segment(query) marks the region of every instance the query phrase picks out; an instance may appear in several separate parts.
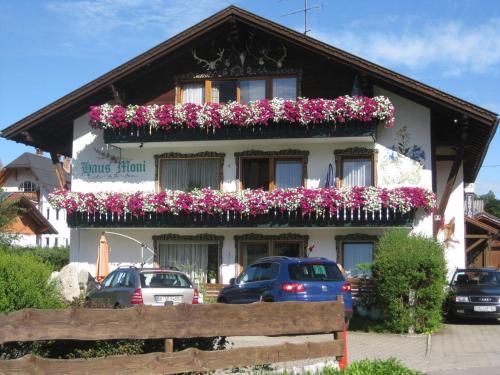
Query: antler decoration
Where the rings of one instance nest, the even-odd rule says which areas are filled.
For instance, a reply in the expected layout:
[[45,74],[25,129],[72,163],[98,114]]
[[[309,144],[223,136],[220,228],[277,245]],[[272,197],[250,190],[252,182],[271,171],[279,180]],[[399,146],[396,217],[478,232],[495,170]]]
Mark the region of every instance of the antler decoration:
[[199,64],[203,65],[207,70],[215,70],[217,66],[217,64],[223,60],[224,53],[224,49],[219,49],[218,53],[217,51],[217,56],[218,56],[215,60],[209,61],[198,57],[196,53],[196,52],[195,48],[192,52],[192,54],[194,58],[198,63]]
[[283,62],[287,54],[287,51],[285,46],[283,45],[282,44],[280,49],[284,52],[280,58],[275,59],[268,55],[268,50],[270,49],[266,48],[262,49],[261,54],[267,59],[276,63],[277,68],[282,68],[283,64]]

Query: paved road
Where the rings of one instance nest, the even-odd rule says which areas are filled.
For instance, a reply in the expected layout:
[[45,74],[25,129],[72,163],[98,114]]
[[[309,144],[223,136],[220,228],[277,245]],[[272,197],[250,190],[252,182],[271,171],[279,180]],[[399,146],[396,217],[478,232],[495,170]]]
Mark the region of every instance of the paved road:
[[[448,324],[438,333],[429,337],[425,335],[402,335],[355,332],[348,333],[349,362],[364,359],[383,359],[393,357],[400,359],[406,366],[433,375],[469,374],[484,375],[500,374],[500,322],[494,321],[486,322],[467,322],[467,324]],[[332,339],[332,335],[315,335],[313,336],[275,337],[246,337],[230,338],[236,347],[267,345],[277,344],[283,342],[326,341]]]
[[[413,336],[403,335],[377,334],[353,332],[349,335],[350,339],[348,343],[351,361],[367,358],[371,359],[395,357],[399,359],[409,367],[435,375],[447,375],[455,372],[442,372],[446,370],[468,369],[466,373],[472,373],[470,369],[489,368],[500,367],[500,323],[488,321],[481,323],[455,324],[448,324],[438,333],[429,338],[424,335],[417,335]],[[490,374],[500,374],[500,372],[486,372]]]

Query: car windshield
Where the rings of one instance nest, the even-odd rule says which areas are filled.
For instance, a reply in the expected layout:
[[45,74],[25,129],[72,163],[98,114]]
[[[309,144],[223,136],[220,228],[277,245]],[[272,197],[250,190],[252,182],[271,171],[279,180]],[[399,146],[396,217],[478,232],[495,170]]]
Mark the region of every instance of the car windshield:
[[457,271],[454,276],[451,285],[457,286],[464,285],[500,285],[500,272],[496,271],[478,270],[466,270],[462,271]]
[[343,281],[344,279],[340,271],[336,265],[332,263],[297,263],[288,265],[290,277],[292,280],[303,281]]
[[140,273],[141,285],[142,288],[189,288],[192,286],[190,281],[185,275],[181,273],[165,272],[156,272],[153,271],[149,272],[144,272]]

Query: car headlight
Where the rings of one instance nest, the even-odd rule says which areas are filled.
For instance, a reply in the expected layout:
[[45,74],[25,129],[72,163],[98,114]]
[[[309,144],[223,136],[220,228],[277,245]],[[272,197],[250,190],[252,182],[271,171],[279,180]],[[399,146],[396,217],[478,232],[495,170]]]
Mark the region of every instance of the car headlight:
[[468,296],[455,296],[454,298],[455,302],[469,302],[469,300]]

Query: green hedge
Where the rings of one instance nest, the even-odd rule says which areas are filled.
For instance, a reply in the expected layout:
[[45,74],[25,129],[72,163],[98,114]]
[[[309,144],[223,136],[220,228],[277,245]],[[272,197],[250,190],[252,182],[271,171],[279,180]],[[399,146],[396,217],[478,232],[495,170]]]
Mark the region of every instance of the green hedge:
[[39,247],[32,248],[28,247],[25,248],[13,248],[10,250],[20,253],[24,253],[31,254],[40,260],[50,265],[52,271],[58,271],[62,268],[69,263],[69,247],[55,247],[53,248]]
[[0,312],[9,312],[26,308],[61,308],[65,306],[56,287],[48,282],[52,270],[49,265],[41,261],[31,254],[21,253],[16,253],[5,248],[0,248]]
[[[373,279],[379,307],[382,311],[386,326],[392,331],[401,333],[408,332],[410,327],[414,327],[415,332],[428,332],[439,328],[442,320],[442,307],[445,296],[446,272],[446,266],[443,247],[435,241],[426,237],[409,235],[405,230],[389,230],[381,237],[376,250],[373,266]],[[410,291],[414,291],[415,295],[414,305],[410,307]]]

